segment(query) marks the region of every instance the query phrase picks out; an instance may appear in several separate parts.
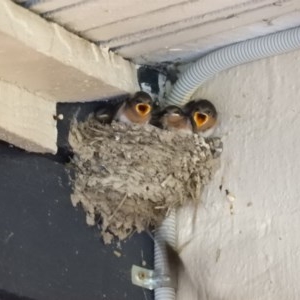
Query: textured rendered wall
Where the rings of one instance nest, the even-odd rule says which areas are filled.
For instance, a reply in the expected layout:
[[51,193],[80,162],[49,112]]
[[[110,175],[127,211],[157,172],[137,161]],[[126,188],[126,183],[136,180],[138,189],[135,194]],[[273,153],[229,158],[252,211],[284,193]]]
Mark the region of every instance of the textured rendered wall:
[[[229,71],[223,72],[202,86],[197,93],[199,96],[213,100],[220,113],[221,124],[217,133],[223,137],[224,147],[221,167],[213,181],[204,191],[203,200],[197,212],[197,219],[194,233],[191,228],[192,211],[189,207],[180,212],[178,228],[180,244],[193,237],[191,243],[183,250],[182,255],[189,273],[197,285],[203,284],[210,300],[300,299],[300,287],[298,277],[300,266],[300,125],[300,51],[237,67]],[[185,278],[182,277],[178,300],[194,299],[194,293]],[[226,189],[236,198],[231,203],[226,196]]]

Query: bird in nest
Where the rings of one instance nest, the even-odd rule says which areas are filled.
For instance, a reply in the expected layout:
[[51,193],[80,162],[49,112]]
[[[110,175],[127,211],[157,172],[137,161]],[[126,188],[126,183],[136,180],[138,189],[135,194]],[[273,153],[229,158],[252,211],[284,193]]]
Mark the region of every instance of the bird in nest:
[[208,137],[212,135],[214,131],[217,124],[218,113],[214,105],[210,101],[203,99],[196,99],[198,100],[193,100],[189,102],[185,105],[182,108],[183,113],[188,116],[191,122],[193,128],[193,132],[199,134],[204,137]]
[[100,122],[106,124],[110,124],[113,120],[116,121],[128,124],[148,124],[151,118],[153,107],[153,101],[151,97],[148,93],[142,91],[138,91],[133,96],[128,98],[124,101],[120,103],[113,105],[106,105],[105,107],[98,109],[95,113],[95,118]]
[[208,137],[212,135],[216,126],[217,122],[218,115],[215,107],[210,101],[202,99],[194,100],[189,102],[181,108],[177,106],[173,105],[168,106],[152,115],[151,124],[165,130],[176,131],[184,133],[197,133],[204,137]]
[[155,126],[165,130],[174,131],[191,134],[193,133],[193,128],[190,120],[188,116],[184,113],[180,107],[174,105],[170,105],[161,110],[156,113],[153,114],[152,118],[150,123]]

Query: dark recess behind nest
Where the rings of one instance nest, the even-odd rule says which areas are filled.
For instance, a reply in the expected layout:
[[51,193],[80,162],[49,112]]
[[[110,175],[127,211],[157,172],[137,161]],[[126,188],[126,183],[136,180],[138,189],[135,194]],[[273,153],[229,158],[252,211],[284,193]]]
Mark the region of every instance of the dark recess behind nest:
[[144,83],[151,88],[151,92],[154,94],[158,94],[159,92],[159,82],[158,84],[159,71],[153,68],[146,66],[141,66],[138,70],[138,79],[140,87],[142,87],[142,83]]

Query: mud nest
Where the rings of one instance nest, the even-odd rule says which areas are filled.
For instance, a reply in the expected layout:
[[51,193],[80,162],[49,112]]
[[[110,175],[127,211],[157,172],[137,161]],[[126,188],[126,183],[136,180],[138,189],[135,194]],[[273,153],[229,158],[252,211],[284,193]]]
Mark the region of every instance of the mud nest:
[[81,204],[86,213],[88,225],[92,225],[101,222],[101,233],[105,243],[110,243],[114,236],[122,240],[135,231],[140,232],[149,227],[159,225],[170,209],[183,205],[187,201],[194,201],[199,200],[202,187],[210,181],[218,165],[218,157],[221,151],[221,141],[217,138],[206,140],[197,135],[181,135],[175,132],[164,131],[150,125],[145,126],[129,125],[114,122],[110,125],[102,125],[91,117],[86,122],[73,124],[70,131],[69,141],[74,151],[73,165],[75,173],[72,200],[73,205]]

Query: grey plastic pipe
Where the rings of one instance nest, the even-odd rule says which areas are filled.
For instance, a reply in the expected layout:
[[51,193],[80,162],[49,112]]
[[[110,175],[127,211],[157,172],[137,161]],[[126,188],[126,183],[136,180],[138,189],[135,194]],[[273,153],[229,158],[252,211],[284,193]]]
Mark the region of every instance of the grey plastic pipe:
[[[234,44],[215,51],[205,56],[193,64],[179,79],[174,86],[169,97],[166,102],[166,105],[174,104],[180,106],[188,102],[195,91],[200,85],[217,73],[221,71],[226,70],[235,66],[260,59],[288,52],[296,49],[300,47],[300,27],[295,28]],[[155,241],[154,257],[156,270],[164,270],[167,266],[166,254],[161,246],[167,240],[172,246],[176,247],[176,212],[172,211],[159,229],[155,236]],[[162,287],[155,289],[155,300],[175,300],[175,291],[173,288]]]
[[[176,213],[175,209],[172,209],[169,215],[165,219],[160,227],[155,234],[154,257],[154,261],[155,271],[162,274],[168,274],[169,268],[167,260],[167,254],[165,250],[165,242],[167,241],[171,246],[175,248],[177,244],[176,235]],[[156,300],[175,300],[176,296],[175,289],[171,287],[157,287],[154,292]]]
[[197,61],[185,72],[181,76],[174,86],[166,102],[166,106],[171,104],[180,106],[189,101],[191,97],[199,86],[218,72],[226,70],[238,65],[264,58],[288,52],[296,49],[300,47],[300,26],[292,29],[287,30],[271,34],[231,45],[212,52]]

